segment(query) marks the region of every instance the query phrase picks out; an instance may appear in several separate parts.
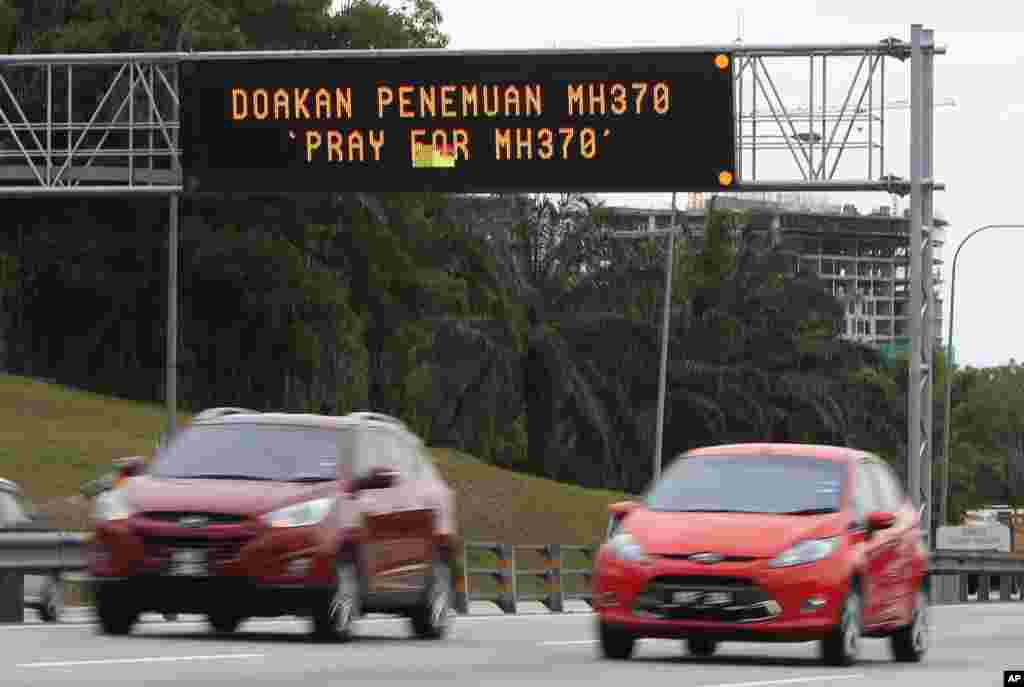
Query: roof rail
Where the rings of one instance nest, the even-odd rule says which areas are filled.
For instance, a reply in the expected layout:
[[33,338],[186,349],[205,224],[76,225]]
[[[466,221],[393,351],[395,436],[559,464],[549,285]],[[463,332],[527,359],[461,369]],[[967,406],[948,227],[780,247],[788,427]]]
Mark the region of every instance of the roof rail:
[[242,414],[257,414],[259,411],[243,408],[235,407],[217,407],[203,410],[193,417],[193,421],[205,421],[229,415]]
[[349,413],[346,417],[359,420],[369,420],[404,426],[403,422],[397,418],[387,414],[369,411],[360,411]]

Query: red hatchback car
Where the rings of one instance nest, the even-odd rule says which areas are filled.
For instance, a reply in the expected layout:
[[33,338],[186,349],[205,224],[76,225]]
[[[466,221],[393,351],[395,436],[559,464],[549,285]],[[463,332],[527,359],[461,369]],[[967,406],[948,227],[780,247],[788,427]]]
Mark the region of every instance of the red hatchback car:
[[593,589],[601,649],[607,658],[629,659],[638,638],[685,638],[693,655],[711,656],[721,641],[820,641],[826,664],[851,666],[858,658],[861,637],[889,637],[895,660],[919,662],[927,650],[929,624],[928,557],[917,512],[884,460],[865,452],[839,447],[780,444],[742,444],[698,449],[683,455],[654,484],[642,502],[613,504],[608,538],[595,561]]
[[138,475],[131,461],[124,465],[129,475],[96,499],[95,538],[89,565],[101,631],[111,634],[128,634],[141,612],[206,614],[215,631],[232,632],[248,617],[302,615],[312,618],[314,632],[347,640],[362,611],[408,615],[418,636],[440,639],[449,625],[453,558],[456,547],[453,493],[437,473],[420,440],[397,419],[374,413],[355,413],[341,417],[217,409],[199,415]]

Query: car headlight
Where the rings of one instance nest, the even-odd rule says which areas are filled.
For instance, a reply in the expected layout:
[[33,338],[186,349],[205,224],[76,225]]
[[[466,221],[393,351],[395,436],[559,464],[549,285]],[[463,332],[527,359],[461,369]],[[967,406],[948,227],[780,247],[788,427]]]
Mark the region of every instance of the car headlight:
[[827,558],[839,547],[839,537],[806,540],[796,544],[777,556],[769,563],[769,567],[786,567],[811,563]]
[[96,498],[94,510],[94,519],[103,522],[124,520],[129,518],[137,512],[128,501],[121,489],[112,489],[102,493]]
[[622,532],[613,536],[607,543],[608,549],[612,556],[620,560],[625,561],[639,563],[649,563],[650,560],[640,545],[636,541],[632,535],[627,532]]
[[336,501],[336,497],[325,497],[288,506],[269,513],[263,516],[263,521],[271,527],[280,528],[287,528],[311,526],[319,523],[326,517],[333,507]]

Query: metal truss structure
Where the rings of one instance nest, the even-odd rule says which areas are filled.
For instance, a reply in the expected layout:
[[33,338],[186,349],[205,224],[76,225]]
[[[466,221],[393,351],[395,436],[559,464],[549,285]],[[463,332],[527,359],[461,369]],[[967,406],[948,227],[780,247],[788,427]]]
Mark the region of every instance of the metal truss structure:
[[[933,57],[946,51],[934,43],[932,32],[913,24],[910,43],[888,37],[874,44],[693,46],[692,50],[723,52],[734,56],[735,110],[737,175],[731,191],[872,191],[911,196],[912,362],[909,373],[908,481],[912,495],[931,514],[932,340],[933,291],[929,234],[933,218],[932,193],[945,187],[932,178]],[[176,401],[178,200],[182,190],[179,136],[179,72],[182,64],[190,61],[283,58],[315,59],[375,56],[380,52],[333,51],[279,52],[0,55],[0,196],[83,195],[156,195],[170,198],[167,383],[168,423],[173,430]],[[888,64],[910,62],[911,161],[908,179],[886,172],[886,77]],[[790,174],[764,180],[760,170],[773,156],[793,165]],[[795,63],[807,73],[799,94],[780,84],[783,75],[792,80]]]

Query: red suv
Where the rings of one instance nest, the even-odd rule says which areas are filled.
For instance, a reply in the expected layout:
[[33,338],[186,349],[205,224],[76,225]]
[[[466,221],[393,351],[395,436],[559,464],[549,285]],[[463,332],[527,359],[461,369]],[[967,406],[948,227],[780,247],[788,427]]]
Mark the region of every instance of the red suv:
[[920,517],[884,460],[850,448],[777,444],[745,444],[697,449],[679,458],[652,487],[642,503],[613,504],[608,540],[597,554],[593,587],[600,642],[606,657],[623,660],[632,654],[636,638],[686,638],[690,652],[699,656],[713,655],[720,641],[820,641],[826,663],[850,666],[858,657],[861,637],[888,637],[896,660],[920,662],[926,650],[928,635],[928,557],[920,528]]
[[397,419],[374,413],[355,413],[341,417],[215,409],[200,414],[143,468],[132,460],[124,465],[125,479],[96,499],[95,539],[89,562],[100,628],[107,634],[128,634],[141,612],[206,614],[214,631],[232,633],[247,617],[299,615],[311,617],[315,633],[348,640],[361,612],[406,614],[419,637],[442,638],[450,622],[453,556],[457,546],[453,494],[438,475],[420,440]]

